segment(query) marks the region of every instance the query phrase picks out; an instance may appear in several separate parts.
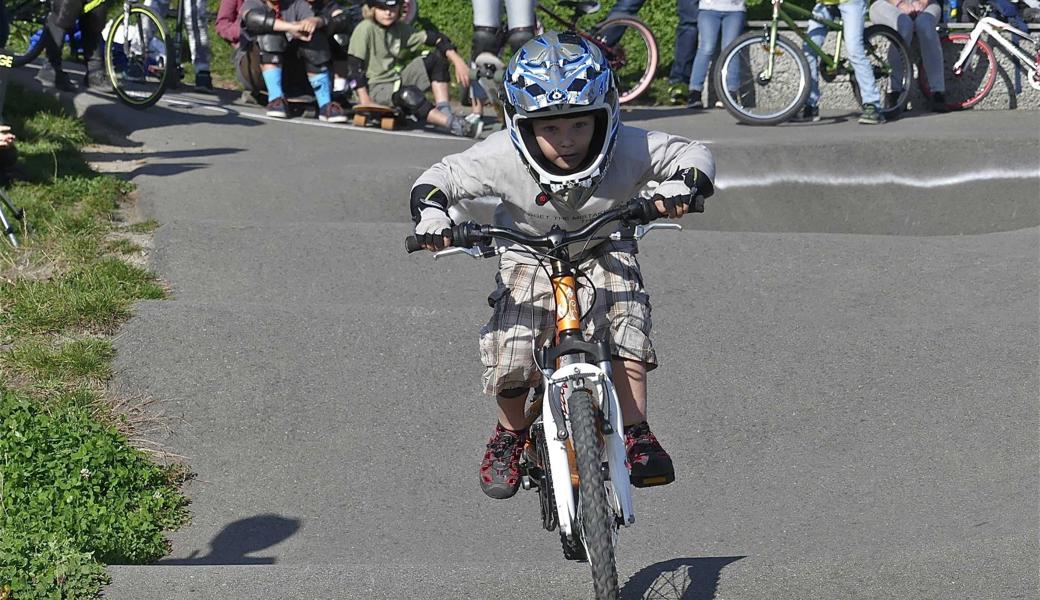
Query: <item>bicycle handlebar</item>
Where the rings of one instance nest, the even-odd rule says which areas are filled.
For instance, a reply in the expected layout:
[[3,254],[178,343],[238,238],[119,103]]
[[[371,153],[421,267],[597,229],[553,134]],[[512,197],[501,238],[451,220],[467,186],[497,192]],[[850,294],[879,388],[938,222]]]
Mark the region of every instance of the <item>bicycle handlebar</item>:
[[[552,249],[586,241],[602,226],[612,221],[621,221],[629,225],[646,224],[662,216],[655,207],[653,198],[634,198],[624,206],[605,212],[584,227],[572,232],[556,229],[543,236],[532,236],[512,229],[488,225],[481,225],[471,221],[452,226],[450,237],[453,247],[471,248],[480,245],[490,245],[494,238],[499,238],[534,248]],[[409,254],[424,249],[415,235],[406,237],[406,249]],[[703,212],[703,199],[695,199],[690,212]]]

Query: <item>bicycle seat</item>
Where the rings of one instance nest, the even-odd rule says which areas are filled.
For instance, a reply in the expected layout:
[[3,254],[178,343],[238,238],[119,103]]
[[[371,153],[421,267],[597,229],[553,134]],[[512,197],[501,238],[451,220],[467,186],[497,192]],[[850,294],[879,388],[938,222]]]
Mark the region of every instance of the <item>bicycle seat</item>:
[[569,8],[582,15],[596,12],[600,10],[600,3],[594,0],[560,0],[559,5],[563,7]]

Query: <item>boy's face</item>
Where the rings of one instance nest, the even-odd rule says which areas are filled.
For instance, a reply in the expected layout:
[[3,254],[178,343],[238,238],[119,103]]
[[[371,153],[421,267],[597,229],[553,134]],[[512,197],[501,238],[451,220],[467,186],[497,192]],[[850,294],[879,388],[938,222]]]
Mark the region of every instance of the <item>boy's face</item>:
[[595,118],[591,115],[582,115],[575,117],[537,119],[532,121],[532,129],[540,150],[548,161],[559,168],[568,171],[576,170],[586,158],[595,130]]
[[388,27],[394,24],[398,19],[400,9],[399,7],[387,8],[376,6],[374,8],[374,20],[380,25],[384,27]]

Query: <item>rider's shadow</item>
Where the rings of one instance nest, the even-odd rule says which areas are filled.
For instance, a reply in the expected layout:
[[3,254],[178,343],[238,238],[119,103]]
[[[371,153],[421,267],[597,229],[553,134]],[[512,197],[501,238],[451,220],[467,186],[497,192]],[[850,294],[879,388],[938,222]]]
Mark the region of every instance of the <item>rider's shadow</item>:
[[621,597],[625,600],[714,600],[722,569],[727,565],[746,557],[742,556],[728,557],[684,558],[674,559],[653,564],[642,569],[629,578],[621,590]]
[[210,552],[202,557],[196,549],[187,558],[159,560],[157,564],[186,566],[199,565],[270,565],[278,562],[275,556],[248,556],[273,546],[294,535],[301,527],[301,520],[271,514],[267,514],[234,521],[223,528],[210,542]]

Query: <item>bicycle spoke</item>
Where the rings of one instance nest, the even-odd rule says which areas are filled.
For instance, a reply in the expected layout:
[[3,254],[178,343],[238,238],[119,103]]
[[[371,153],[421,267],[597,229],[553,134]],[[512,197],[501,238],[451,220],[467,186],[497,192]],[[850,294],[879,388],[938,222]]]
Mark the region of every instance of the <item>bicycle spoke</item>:
[[[997,65],[991,48],[983,43],[977,44],[959,72],[955,73],[953,68],[965,46],[970,40],[970,35],[959,33],[943,38],[944,77],[948,107],[954,109],[968,108],[978,103],[988,94],[994,83],[997,72]],[[923,78],[924,87],[927,87],[927,80]]]
[[169,82],[170,66],[168,40],[164,26],[150,10],[134,6],[128,15],[121,15],[113,25],[106,39],[106,65],[114,90],[121,100],[131,106],[142,108],[154,104],[163,94]]
[[651,84],[658,62],[656,42],[646,25],[635,19],[620,18],[611,20],[599,25],[594,35],[599,41],[616,42],[610,45],[602,44],[602,49],[606,58],[617,78],[620,102],[624,103],[633,100],[645,91]]
[[716,79],[724,96],[723,101],[734,115],[746,122],[756,124],[770,124],[784,121],[799,108],[807,93],[807,74],[804,60],[799,55],[799,50],[783,38],[779,38],[775,51],[771,53],[767,40],[758,34],[746,34],[724,51]]

